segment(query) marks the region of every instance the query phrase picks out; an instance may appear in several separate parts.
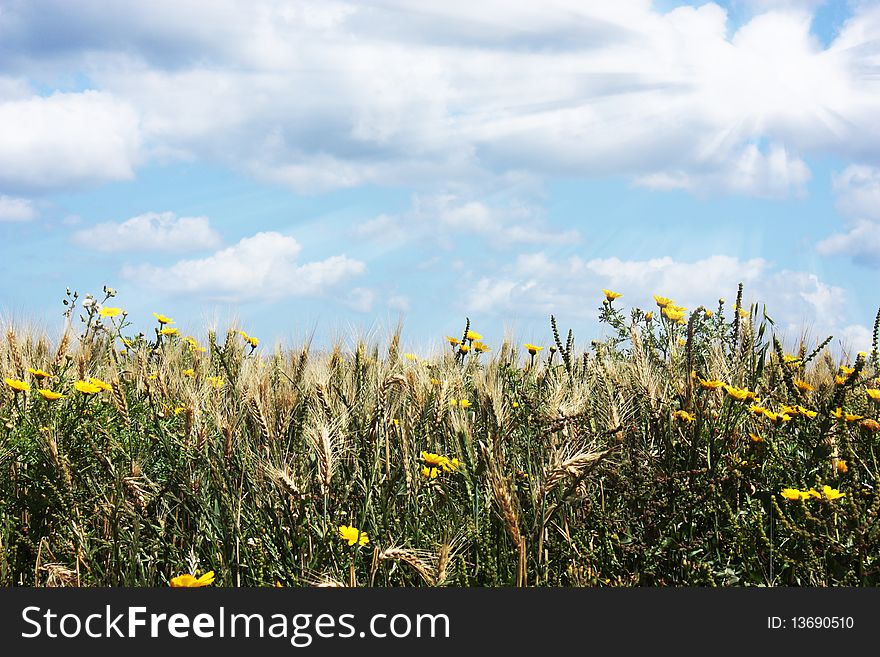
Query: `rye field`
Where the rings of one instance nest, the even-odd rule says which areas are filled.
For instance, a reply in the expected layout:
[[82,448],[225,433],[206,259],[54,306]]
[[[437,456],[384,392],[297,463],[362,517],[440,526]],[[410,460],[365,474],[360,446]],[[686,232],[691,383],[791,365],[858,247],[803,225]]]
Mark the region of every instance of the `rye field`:
[[0,585],[7,586],[450,586],[875,586],[880,584],[880,555],[878,314],[871,353],[831,352],[831,338],[784,345],[763,306],[742,307],[742,286],[732,301],[687,309],[658,294],[652,308],[627,308],[614,290],[597,291],[596,308],[605,338],[581,345],[561,318],[549,317],[544,341],[535,345],[484,334],[464,317],[453,335],[428,336],[444,345],[434,353],[409,353],[404,328],[374,339],[352,338],[327,347],[267,345],[241,325],[197,335],[182,334],[173,318],[155,312],[152,332],[135,334],[123,302],[110,287],[96,297],[67,292],[67,329],[55,338],[8,322],[0,346]]

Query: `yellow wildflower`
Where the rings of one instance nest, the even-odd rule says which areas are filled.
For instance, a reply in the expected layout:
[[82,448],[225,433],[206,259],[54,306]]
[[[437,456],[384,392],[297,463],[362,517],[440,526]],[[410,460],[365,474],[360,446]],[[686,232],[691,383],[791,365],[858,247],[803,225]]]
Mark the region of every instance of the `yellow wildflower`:
[[756,399],[756,393],[750,391],[746,389],[742,389],[729,385],[725,385],[724,388],[727,393],[730,397],[740,401],[743,401],[747,399]]
[[119,315],[123,312],[121,308],[109,307],[103,307],[99,312],[99,317],[110,318],[115,317]]
[[36,378],[41,380],[49,378],[50,374],[40,369],[28,368],[27,371]]
[[467,408],[471,406],[471,403],[466,399],[462,399],[458,401],[458,406],[462,408]]
[[404,356],[407,360],[412,361],[417,361],[418,359],[416,355],[411,353],[405,353]]
[[37,392],[45,399],[49,401],[57,400],[64,397],[64,395],[60,393],[47,389],[38,389]]
[[239,331],[239,333],[242,337],[251,347],[253,350],[257,347],[259,343],[259,339],[253,336],[248,335],[245,331]]
[[836,465],[836,469],[838,473],[843,474],[848,473],[848,465],[846,460],[842,459],[838,459]]
[[220,376],[212,376],[207,379],[211,386],[217,389],[223,388],[224,384],[224,379]]
[[525,349],[526,348],[530,355],[535,356],[539,351],[543,350],[543,347],[534,345],[529,343],[524,344]]
[[446,336],[446,339],[451,345],[456,346],[462,341],[459,338],[451,336]]
[[798,414],[807,417],[811,419],[816,417],[818,414],[817,412],[805,408],[801,406],[797,406]]
[[190,378],[192,378],[196,375],[194,369],[186,369],[182,371],[183,376]]
[[653,297],[658,306],[662,309],[666,308],[666,307],[674,302],[671,299],[656,295],[653,296]]
[[475,341],[473,344],[473,348],[476,352],[480,353],[484,353],[490,351],[490,348],[481,341]]
[[74,388],[81,393],[91,395],[99,393],[104,389],[99,386],[94,384],[87,381],[79,380],[74,383]]
[[466,334],[466,339],[470,341],[474,341],[481,340],[483,336],[480,334],[470,330],[468,330]]
[[757,434],[749,434],[752,441],[756,443],[760,443],[764,442],[764,438]]
[[800,490],[792,488],[784,488],[780,494],[785,498],[793,501],[804,499]]
[[153,314],[156,318],[159,323],[164,325],[167,324],[173,324],[174,320],[166,316],[154,312]]
[[439,469],[435,467],[423,466],[421,471],[423,475],[427,478],[431,479],[435,479],[439,475],[440,471]]
[[179,329],[172,327],[166,327],[159,330],[159,334],[165,336],[172,336],[179,335]]
[[880,389],[866,389],[867,394],[871,400],[876,402],[880,402]]
[[465,344],[460,344],[459,347],[459,352],[463,354],[467,353],[470,349],[469,345]]
[[807,392],[815,391],[815,387],[809,383],[805,381],[796,379],[794,382],[795,386],[802,391]]
[[616,299],[622,296],[622,294],[605,289],[602,290],[602,291],[608,301],[611,302]]
[[173,578],[170,581],[170,587],[203,587],[214,583],[215,575],[214,571],[209,571],[198,578],[190,574],[183,574]]
[[692,422],[696,420],[696,416],[683,410],[677,410],[673,413],[673,417],[688,422]]
[[671,309],[668,306],[663,308],[661,312],[664,316],[673,321],[683,321],[685,314],[683,310]]
[[698,379],[700,386],[704,389],[711,390],[715,390],[719,388],[724,387],[724,382],[720,380],[705,380],[701,378]]
[[439,379],[435,378],[431,378],[430,381],[431,384],[435,386],[437,386],[441,385],[441,381]]
[[347,541],[349,546],[357,544],[360,546],[366,545],[369,541],[367,534],[359,531],[356,527],[343,525],[338,527],[338,531],[340,536],[343,540]]
[[90,377],[89,382],[93,385],[99,388],[104,391],[112,390],[112,386],[109,384],[101,380],[96,378]]
[[648,311],[650,312],[645,313],[645,320],[650,323],[653,319],[653,311]]
[[833,488],[828,485],[824,485],[822,491],[823,495],[827,500],[832,501],[839,499],[845,496],[845,493],[841,493],[838,489]]
[[23,381],[15,379],[8,378],[4,378],[4,382],[12,389],[16,392],[26,392],[30,390],[30,385]]

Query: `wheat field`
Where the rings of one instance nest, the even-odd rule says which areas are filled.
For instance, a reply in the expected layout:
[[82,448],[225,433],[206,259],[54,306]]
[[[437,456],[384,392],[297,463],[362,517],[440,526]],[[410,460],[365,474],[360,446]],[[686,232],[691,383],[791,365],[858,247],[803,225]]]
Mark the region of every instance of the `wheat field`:
[[880,583],[878,467],[880,387],[876,322],[872,352],[838,359],[828,349],[829,340],[784,348],[770,319],[756,306],[742,309],[742,285],[734,304],[686,309],[658,295],[656,308],[620,310],[619,294],[606,289],[598,318],[608,337],[584,346],[552,316],[544,343],[494,342],[468,322],[434,354],[403,353],[400,329],[381,340],[359,340],[318,349],[308,343],[271,349],[237,325],[220,334],[183,335],[170,317],[155,313],[154,333],[131,335],[130,318],[110,287],[96,298],[67,292],[67,330],[56,340],[25,326],[7,324],[0,352],[4,381],[0,397],[0,583],[4,586],[165,586],[171,584],[239,586],[872,586]]

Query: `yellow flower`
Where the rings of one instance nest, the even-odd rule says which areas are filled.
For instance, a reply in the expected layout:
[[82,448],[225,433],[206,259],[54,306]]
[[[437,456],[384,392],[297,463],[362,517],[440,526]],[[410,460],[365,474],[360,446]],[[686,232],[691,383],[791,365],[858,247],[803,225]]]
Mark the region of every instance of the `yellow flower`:
[[543,347],[534,345],[529,343],[523,345],[532,356],[536,355],[539,351],[543,350]]
[[645,314],[645,320],[649,322],[650,322],[653,320],[653,316],[654,316],[652,311],[650,311]]
[[671,299],[656,295],[653,296],[653,297],[658,306],[662,309],[664,309],[669,305],[673,303]]
[[440,467],[445,460],[445,457],[439,454],[422,451],[421,456],[422,460],[428,465],[431,466]]
[[153,314],[156,318],[159,323],[164,325],[167,324],[173,324],[174,320],[166,316],[154,312]]
[[855,372],[854,368],[841,365],[839,369],[843,374],[848,376]]
[[725,385],[725,390],[729,396],[737,400],[742,401],[749,399],[756,399],[756,393],[747,390],[734,387],[735,386]]
[[466,399],[462,399],[458,401],[458,406],[462,408],[467,408],[471,406],[471,403]]
[[805,392],[809,392],[815,390],[814,386],[807,382],[802,380],[795,380],[794,385],[799,389]]
[[749,434],[752,441],[756,443],[760,443],[764,442],[764,438],[759,435],[755,434]]
[[673,413],[673,417],[688,422],[692,422],[696,420],[696,416],[683,410],[677,410]]
[[215,575],[214,571],[210,571],[197,578],[190,574],[183,574],[173,578],[170,581],[170,587],[203,587],[214,583]]
[[791,488],[784,488],[780,494],[785,498],[791,500],[797,500],[804,499],[800,490]]
[[783,355],[783,361],[787,364],[797,364],[801,362],[801,359],[798,357],[787,353]]
[[179,335],[179,329],[172,327],[168,327],[166,328],[162,328],[159,332],[160,335],[168,336],[172,336]]
[[123,313],[122,309],[113,307],[103,307],[99,312],[100,317],[110,318],[115,317]]
[[89,382],[93,385],[99,388],[104,391],[112,390],[112,386],[109,384],[101,380],[96,378],[90,377]]
[[468,352],[470,348],[469,345],[465,344],[460,344],[459,347],[459,352],[463,354]]
[[147,377],[148,380],[157,380],[159,376],[158,372],[152,372],[154,373],[150,373]]
[[365,545],[370,542],[366,533],[361,532],[353,526],[345,526],[343,525],[338,527],[338,531],[340,536],[343,540],[347,541],[349,546],[357,544],[361,546]]
[[705,389],[711,390],[715,390],[719,388],[724,387],[724,382],[719,380],[706,380],[699,378],[698,380],[701,387]]
[[94,384],[87,381],[79,380],[74,383],[74,388],[81,393],[90,395],[100,393],[103,389],[99,386]]
[[460,464],[459,460],[457,458],[449,459],[445,457],[441,465],[442,469],[446,472],[455,472],[459,468]]
[[825,498],[830,501],[836,500],[841,498],[845,496],[845,493],[842,493],[837,489],[832,488],[828,485],[824,485],[822,491]]
[[817,412],[805,408],[801,406],[797,406],[798,413],[803,416],[807,417],[811,419],[816,417],[818,414]]
[[668,306],[662,308],[662,314],[669,319],[676,322],[683,321],[685,314],[683,310],[670,309]]
[[421,471],[423,475],[427,478],[431,479],[435,479],[439,475],[440,471],[439,469],[435,467],[423,466]]
[[484,353],[490,351],[490,348],[481,341],[475,341],[473,344],[473,348],[476,352],[480,353]]
[[475,341],[480,340],[482,339],[482,335],[470,330],[466,332],[466,339],[470,341]]
[[412,361],[417,361],[418,359],[416,355],[411,353],[405,353],[404,356],[407,360]]
[[838,385],[844,385],[847,381],[847,377],[839,375],[835,375],[835,384]]
[[866,389],[866,392],[870,399],[876,402],[880,402],[880,389]]
[[844,418],[846,422],[854,422],[863,419],[863,416],[849,413],[845,413]]
[[455,346],[459,345],[461,341],[459,338],[450,336],[446,336],[446,340],[451,344]]
[[217,389],[221,389],[224,385],[224,381],[221,376],[212,376],[207,379],[211,386]]
[[842,408],[839,407],[833,411],[831,411],[831,415],[836,418],[841,419],[845,416],[844,415]]
[[190,378],[192,378],[196,375],[194,369],[187,369],[182,371],[183,376]]
[[441,381],[439,379],[435,378],[431,378],[430,381],[431,384],[435,386],[437,386],[441,385]]
[[711,310],[705,310],[705,316],[710,318],[714,316],[714,312]]
[[191,351],[197,351],[204,352],[207,350],[204,348],[199,346],[198,342],[195,338],[191,336],[187,336],[184,340],[190,347]]
[[844,474],[848,472],[848,465],[846,460],[842,459],[838,459],[836,466],[837,473]]
[[239,333],[248,344],[254,349],[258,346],[259,342],[258,338],[249,335],[243,331],[239,331]]
[[758,405],[754,405],[750,406],[749,410],[755,414],[760,416],[766,413],[768,409]]
[[27,371],[36,378],[41,380],[49,378],[50,374],[40,369],[28,368]]
[[799,414],[799,406],[790,406],[783,404],[781,407],[781,413],[788,415],[795,416]]
[[15,379],[8,378],[4,378],[4,382],[12,389],[17,392],[26,392],[31,389],[30,385],[23,381]]
[[38,393],[45,399],[49,401],[53,401],[64,397],[64,395],[60,393],[47,389],[38,389]]
[[622,296],[622,294],[605,289],[602,290],[602,291],[608,301],[611,302],[616,299]]

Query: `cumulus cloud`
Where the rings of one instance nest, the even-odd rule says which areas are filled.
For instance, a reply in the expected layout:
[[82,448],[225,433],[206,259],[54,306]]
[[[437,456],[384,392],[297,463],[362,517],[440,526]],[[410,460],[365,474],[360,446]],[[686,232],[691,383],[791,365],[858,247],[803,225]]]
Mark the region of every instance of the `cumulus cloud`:
[[23,222],[32,220],[37,214],[32,202],[28,199],[18,198],[0,195],[0,222]]
[[[143,287],[175,295],[192,295],[201,299],[231,302],[256,301],[276,301],[287,297],[319,296],[341,283],[365,272],[365,264],[341,254],[320,261],[299,263],[301,246],[294,238],[274,232],[260,232],[206,258],[182,260],[169,267],[159,267],[150,265],[126,266],[122,275]],[[363,295],[355,295],[353,301],[364,301]]]
[[823,255],[846,255],[858,264],[874,267],[880,267],[880,169],[862,165],[851,165],[832,177],[833,190],[836,196],[836,206],[846,220],[846,231],[834,234],[817,243],[817,251]]
[[[113,157],[95,156],[103,167],[66,176],[74,180],[130,176],[137,137],[143,135],[143,151],[156,158],[197,158],[236,167],[259,178],[309,192],[372,184],[473,184],[514,171],[573,176],[624,174],[652,187],[776,197],[802,193],[809,176],[806,160],[821,153],[880,162],[880,87],[871,44],[880,36],[880,10],[870,3],[859,4],[827,48],[811,34],[812,0],[751,0],[753,15],[732,34],[726,10],[713,3],[661,12],[649,0],[609,3],[556,0],[539,4],[456,0],[417,7],[405,0],[383,0],[375,3],[260,0],[254,3],[187,1],[115,4],[112,11],[96,0],[83,0],[75,5],[56,1],[12,4],[0,29],[0,53],[6,66],[39,75],[48,65],[85,73],[101,91],[64,95],[118,102],[111,110],[119,152]],[[48,180],[65,179],[49,158],[37,158],[33,168],[48,167]],[[66,27],[46,38],[48,18]],[[24,143],[51,143],[56,135],[42,141],[34,131]],[[51,105],[50,98],[23,102]]]
[[789,338],[797,339],[802,326],[809,326],[823,337],[829,333],[852,340],[861,340],[864,336],[860,326],[846,322],[848,297],[844,290],[821,280],[814,274],[777,268],[770,262],[759,258],[745,260],[720,254],[686,263],[667,257],[639,261],[610,258],[586,260],[576,256],[565,259],[553,258],[542,252],[520,255],[511,266],[495,275],[481,277],[472,288],[468,299],[467,311],[503,317],[546,317],[553,313],[580,320],[593,319],[602,300],[601,289],[608,288],[624,294],[618,304],[654,308],[653,294],[671,297],[678,303],[692,309],[701,305],[714,310],[720,297],[726,298],[728,308],[732,306],[739,281],[744,283],[744,305],[752,303],[766,304],[768,313]]
[[356,226],[353,233],[359,237],[378,240],[387,245],[402,245],[418,239],[451,246],[463,236],[485,238],[488,244],[496,248],[504,248],[520,244],[575,244],[581,241],[580,233],[574,229],[560,231],[548,226],[540,208],[516,199],[504,199],[497,201],[480,200],[454,193],[442,193],[430,195],[415,195],[411,209],[397,215],[381,214]]
[[50,96],[0,101],[0,189],[47,190],[92,185],[109,181],[132,179],[138,158],[141,138],[136,111],[125,101],[107,92],[87,91],[80,93],[55,93]]
[[172,212],[149,212],[118,223],[114,222],[101,223],[74,233],[73,240],[76,244],[92,250],[107,252],[138,251],[157,251],[178,252],[193,251],[214,248],[220,245],[221,239],[217,232],[213,230],[207,217],[178,217]]

